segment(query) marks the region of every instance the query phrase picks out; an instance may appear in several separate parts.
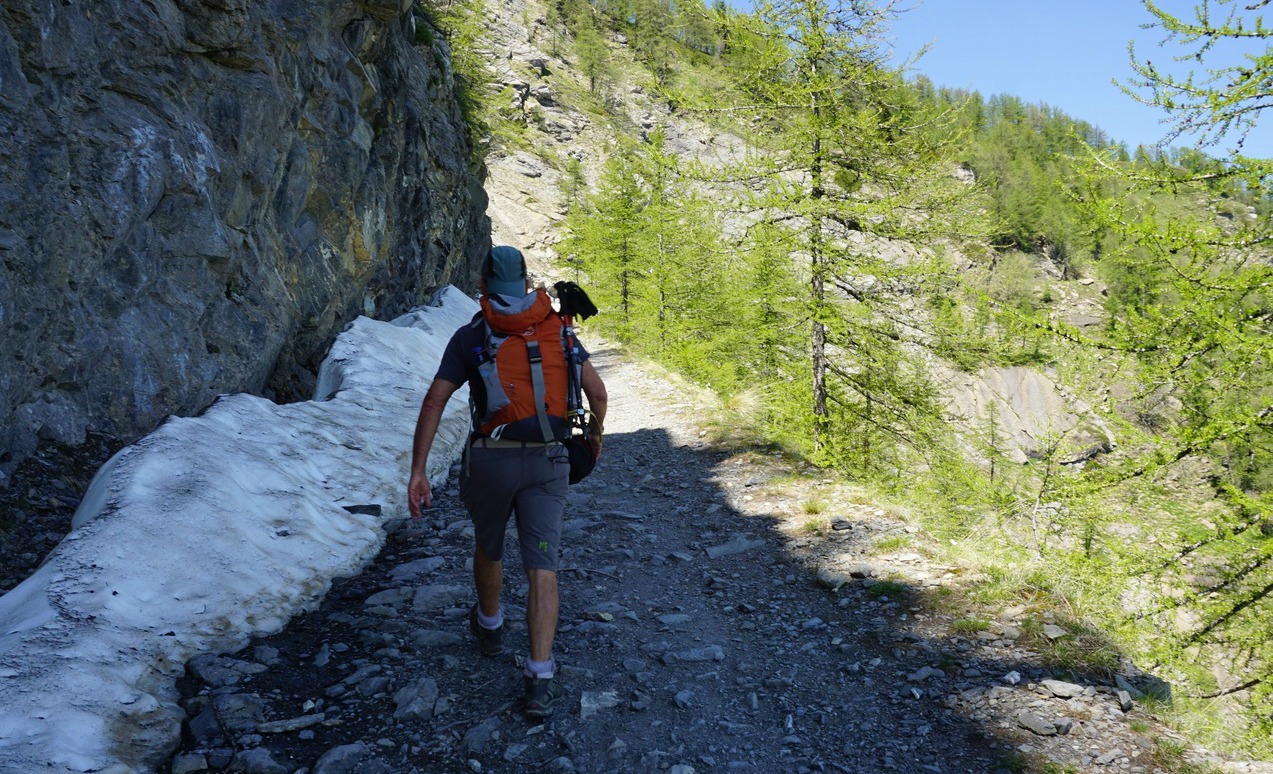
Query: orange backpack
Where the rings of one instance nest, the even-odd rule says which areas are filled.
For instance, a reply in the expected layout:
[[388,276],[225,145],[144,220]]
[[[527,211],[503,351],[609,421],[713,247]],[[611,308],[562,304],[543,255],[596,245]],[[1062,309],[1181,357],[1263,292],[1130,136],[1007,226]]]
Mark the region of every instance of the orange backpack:
[[538,442],[566,439],[570,434],[567,406],[568,387],[568,369],[564,345],[564,324],[546,291],[541,288],[535,292],[533,299],[512,307],[503,307],[484,296],[480,300],[482,311],[474,320],[473,325],[483,324],[486,329],[486,346],[475,353],[476,367],[482,379],[471,382],[470,394],[474,428],[479,434],[499,439]]

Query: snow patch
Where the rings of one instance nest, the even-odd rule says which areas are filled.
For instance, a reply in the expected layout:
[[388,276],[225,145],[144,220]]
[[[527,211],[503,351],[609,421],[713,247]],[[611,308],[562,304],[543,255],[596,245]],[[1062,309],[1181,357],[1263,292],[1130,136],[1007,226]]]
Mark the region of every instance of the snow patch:
[[[389,323],[358,317],[340,336],[323,364],[314,401],[280,406],[250,395],[224,396],[198,418],[174,418],[112,458],[97,474],[73,520],[73,529],[35,574],[0,598],[0,756],[6,770],[65,772],[153,770],[177,741],[182,718],[174,683],[188,659],[199,653],[232,650],[281,629],[294,614],[316,607],[334,578],[354,575],[374,557],[385,540],[382,520],[403,518],[413,430],[420,402],[452,332],[470,320],[478,305],[456,288],[442,289],[433,303]],[[467,389],[461,389],[448,406],[428,463],[430,480],[442,483],[468,432]],[[352,513],[343,506],[380,504],[380,518]]]

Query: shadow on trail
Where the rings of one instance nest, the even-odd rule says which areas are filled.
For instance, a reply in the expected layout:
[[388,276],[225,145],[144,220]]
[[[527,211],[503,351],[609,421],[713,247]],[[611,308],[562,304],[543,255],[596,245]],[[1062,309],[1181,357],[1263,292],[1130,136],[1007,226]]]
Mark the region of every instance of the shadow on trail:
[[[616,530],[587,530],[587,540],[564,540],[568,555],[615,576],[626,588],[618,605],[637,614],[636,650],[659,666],[648,688],[663,688],[666,712],[691,728],[699,750],[686,749],[689,765],[784,770],[987,772],[1015,763],[1017,743],[975,713],[945,706],[946,695],[990,685],[999,674],[1035,671],[1027,664],[978,664],[984,675],[974,682],[953,674],[971,668],[959,642],[936,639],[924,630],[924,591],[843,573],[843,581],[819,581],[817,563],[780,527],[783,515],[766,511],[765,477],[752,467],[730,463],[739,451],[676,445],[663,430],[644,430],[608,438],[606,467],[578,495],[573,518],[630,519],[615,526],[633,539],[612,540]],[[563,583],[563,622],[612,601],[613,589]],[[837,553],[866,554],[872,533],[859,528],[832,531],[827,537]],[[598,654],[607,642],[564,626],[562,646]],[[701,648],[717,646],[724,655],[712,668],[685,669]],[[614,649],[613,672],[629,674],[638,694],[642,683]],[[634,553],[640,567],[623,568],[633,545],[655,548]],[[716,672],[720,685],[704,687],[702,674]],[[942,670],[919,681],[907,679],[926,668]],[[745,514],[735,507],[741,497],[750,500]],[[826,517],[836,518],[838,503],[829,503]],[[662,673],[677,669],[684,675],[679,681]],[[678,707],[677,690],[692,692]]]
[[[1030,663],[989,655],[977,638],[944,634],[926,589],[854,578],[829,589],[773,511],[747,516],[734,503],[764,504],[764,483],[726,451],[676,444],[664,430],[653,428],[609,435],[603,463],[591,477],[571,490],[561,557],[561,621],[555,649],[566,697],[548,723],[531,724],[517,711],[526,633],[522,620],[526,586],[511,533],[504,590],[506,655],[498,660],[482,659],[469,640],[466,619],[474,597],[466,563],[472,538],[453,479],[438,492],[438,506],[422,523],[394,522],[381,556],[358,577],[337,580],[318,611],[298,617],[281,633],[256,641],[228,663],[233,679],[219,683],[197,668],[182,685],[188,718],[178,762],[203,758],[211,769],[252,770],[247,761],[269,757],[279,772],[307,769],[311,774],[463,771],[693,771],[988,772],[1025,769],[1018,730],[1001,728],[986,704],[1050,675]],[[872,531],[853,527],[826,535],[838,553],[866,554]],[[1022,685],[1008,686],[999,678],[1015,670]],[[828,517],[847,504],[829,503]]]
[[[691,689],[692,697],[672,714],[707,727],[692,737],[711,748],[711,724],[728,733],[744,723],[761,761],[741,761],[793,770],[969,772],[1024,769],[1043,763],[1052,751],[1060,763],[1090,762],[1104,750],[1100,739],[1082,738],[1086,720],[1101,720],[1112,704],[1128,709],[1130,696],[1118,696],[1109,675],[1085,674],[1049,665],[1018,643],[1042,635],[1040,621],[963,621],[956,597],[941,579],[902,580],[873,567],[873,545],[905,530],[860,517],[861,506],[829,502],[821,518],[837,527],[817,536],[797,534],[780,526],[791,518],[766,488],[769,476],[738,460],[749,448],[724,449],[676,444],[664,431],[651,428],[609,438],[607,466],[576,498],[575,518],[639,515],[617,529],[635,539],[614,541],[615,530],[587,530],[588,540],[564,541],[587,567],[603,562],[605,572],[626,587],[619,606],[635,611],[643,629],[636,637],[638,650],[670,669],[697,655],[702,644],[721,647],[720,691]],[[563,621],[609,602],[614,590],[566,583]],[[561,640],[574,648],[580,639],[594,655],[607,640],[573,633],[567,624]],[[635,554],[640,567],[623,572],[633,545],[658,548]],[[1064,643],[1081,633],[1050,631]],[[724,762],[701,751],[690,760]],[[612,670],[632,672],[617,655]],[[676,705],[675,680],[665,691]]]

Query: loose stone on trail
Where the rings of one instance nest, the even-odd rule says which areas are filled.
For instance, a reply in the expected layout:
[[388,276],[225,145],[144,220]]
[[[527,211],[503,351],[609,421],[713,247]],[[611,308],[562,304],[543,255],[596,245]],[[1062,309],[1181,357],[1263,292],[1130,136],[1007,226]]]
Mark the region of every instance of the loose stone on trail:
[[296,731],[321,723],[326,716],[320,713],[302,716],[295,718],[261,723],[256,726],[256,733],[284,733]]
[[446,563],[446,558],[439,556],[435,556],[416,560],[396,566],[390,571],[389,576],[392,580],[401,582],[412,580],[424,575],[430,574],[442,568]]
[[618,706],[621,701],[616,691],[585,691],[581,694],[580,705],[580,720],[586,720],[600,710],[612,708]]
[[1086,689],[1082,686],[1076,684],[1058,680],[1046,679],[1041,682],[1041,685],[1049,691],[1053,696],[1061,698],[1072,698],[1084,695]]
[[1032,712],[1022,710],[1017,716],[1017,721],[1020,726],[1040,736],[1049,736],[1054,735],[1058,732],[1055,724],[1047,721]]
[[823,567],[819,569],[817,575],[818,581],[823,585],[833,590],[837,590],[846,583],[850,582],[852,576]]
[[415,613],[432,613],[453,605],[468,599],[473,592],[467,586],[449,585],[426,585],[415,590],[412,608]]
[[761,547],[765,545],[765,541],[761,540],[748,540],[740,538],[724,544],[709,547],[705,548],[705,553],[711,558],[716,559],[741,553]]

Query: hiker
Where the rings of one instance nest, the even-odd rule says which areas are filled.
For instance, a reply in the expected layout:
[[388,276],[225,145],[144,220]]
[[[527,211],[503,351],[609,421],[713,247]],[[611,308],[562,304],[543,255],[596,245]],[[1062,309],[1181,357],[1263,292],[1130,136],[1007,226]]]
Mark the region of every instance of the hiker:
[[[460,495],[475,526],[473,575],[479,601],[470,609],[469,626],[481,653],[494,659],[503,653],[502,564],[505,530],[510,513],[515,513],[521,555],[530,586],[527,604],[529,655],[526,661],[524,714],[531,718],[547,718],[563,692],[554,679],[557,670],[552,651],[558,617],[558,555],[571,463],[562,441],[572,430],[566,415],[568,366],[563,340],[563,318],[555,311],[545,288],[532,291],[521,252],[510,246],[496,246],[486,255],[480,275],[481,313],[452,335],[421,407],[415,431],[408,503],[413,520],[421,518],[421,508],[432,508],[433,498],[425,464],[448,398],[467,381],[474,421],[464,459]],[[607,406],[607,390],[581,345],[577,347],[582,368],[574,372],[593,415],[587,435],[597,458],[601,450],[601,429]],[[539,379],[531,353],[539,351]],[[508,335],[495,344],[498,334]]]

